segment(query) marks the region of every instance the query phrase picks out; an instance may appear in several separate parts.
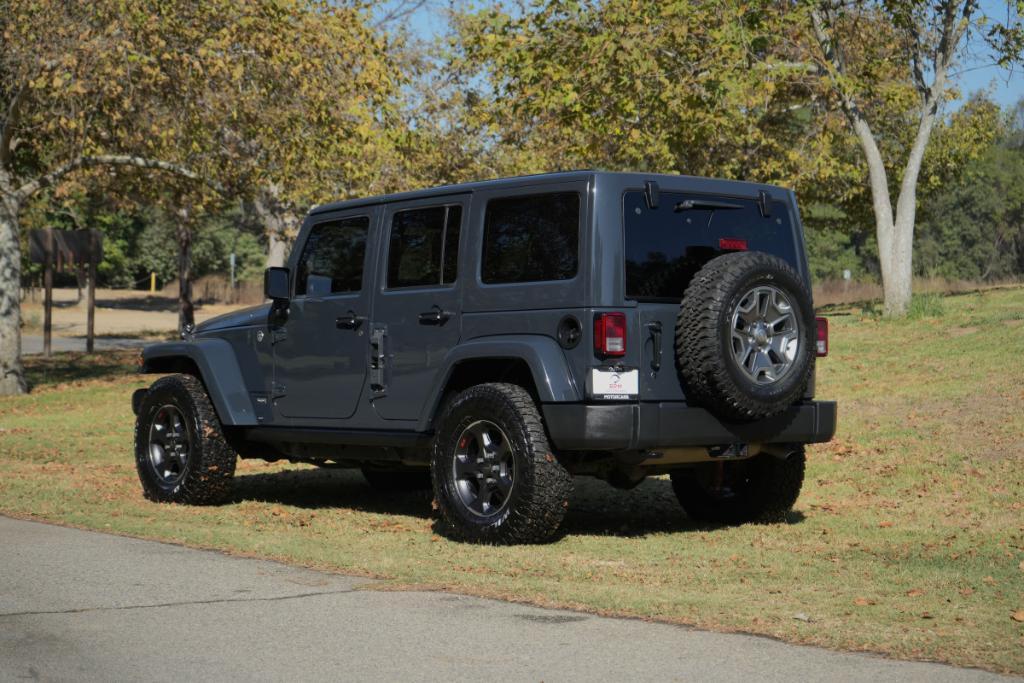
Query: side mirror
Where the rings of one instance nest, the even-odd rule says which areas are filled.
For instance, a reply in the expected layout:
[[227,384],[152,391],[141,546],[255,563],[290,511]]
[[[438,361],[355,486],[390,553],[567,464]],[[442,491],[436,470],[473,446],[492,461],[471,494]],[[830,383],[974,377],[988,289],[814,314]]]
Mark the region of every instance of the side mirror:
[[289,272],[288,268],[280,267],[270,267],[265,271],[264,282],[264,289],[265,297],[270,299],[275,302],[287,302],[289,299]]

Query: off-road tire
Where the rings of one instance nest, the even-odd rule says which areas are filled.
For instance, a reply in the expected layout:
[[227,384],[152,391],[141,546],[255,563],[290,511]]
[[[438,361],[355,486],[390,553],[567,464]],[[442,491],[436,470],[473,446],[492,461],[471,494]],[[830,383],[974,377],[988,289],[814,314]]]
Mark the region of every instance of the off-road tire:
[[432,490],[432,481],[429,469],[376,469],[369,467],[362,467],[361,471],[364,477],[374,490],[385,493],[405,493]]
[[[443,533],[459,540],[490,544],[541,543],[554,537],[565,515],[573,486],[571,476],[551,451],[541,417],[530,394],[521,386],[505,383],[491,383],[474,386],[454,396],[446,405],[440,417],[432,451],[431,466],[435,501]],[[481,420],[496,424],[508,438],[515,466],[515,477],[505,506],[489,517],[474,514],[459,496],[453,469],[460,438],[468,427]]]
[[[152,385],[141,402],[135,428],[135,455],[137,470],[145,497],[153,501],[189,504],[213,504],[221,502],[229,495],[238,455],[226,441],[220,422],[201,381],[192,375],[177,374],[161,378]],[[161,480],[149,458],[149,437],[153,420],[162,406],[175,406],[183,417],[189,440],[189,454],[179,480],[170,485]]]
[[[803,483],[805,468],[805,454],[802,448],[791,450],[784,459],[770,454],[763,454],[741,461],[703,463],[693,467],[674,471],[671,475],[672,487],[680,503],[689,517],[694,521],[720,524],[773,523],[784,521],[799,495]],[[710,484],[715,478],[715,470],[719,467],[724,467],[724,478],[735,494],[727,498],[715,494]]]
[[[676,351],[677,365],[688,403],[704,407],[722,419],[729,421],[749,421],[768,417],[782,412],[802,398],[814,368],[816,341],[816,326],[810,294],[802,278],[783,259],[761,252],[737,252],[716,257],[707,263],[692,279],[685,292],[677,319],[676,334]],[[731,340],[731,314],[749,289],[764,284],[781,289],[792,303],[800,329],[798,352],[789,370],[773,384],[759,384],[744,375],[732,357]]]

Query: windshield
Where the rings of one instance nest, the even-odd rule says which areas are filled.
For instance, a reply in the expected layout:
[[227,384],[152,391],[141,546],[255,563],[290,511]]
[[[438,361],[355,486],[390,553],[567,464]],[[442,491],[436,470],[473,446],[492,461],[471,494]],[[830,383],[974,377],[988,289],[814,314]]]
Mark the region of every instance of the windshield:
[[662,192],[656,209],[648,209],[642,190],[624,194],[624,224],[626,295],[629,299],[679,301],[693,276],[709,259],[720,254],[742,249],[765,252],[780,257],[799,271],[799,259],[788,207],[783,201],[770,201],[769,216],[763,216],[756,199],[667,192]]

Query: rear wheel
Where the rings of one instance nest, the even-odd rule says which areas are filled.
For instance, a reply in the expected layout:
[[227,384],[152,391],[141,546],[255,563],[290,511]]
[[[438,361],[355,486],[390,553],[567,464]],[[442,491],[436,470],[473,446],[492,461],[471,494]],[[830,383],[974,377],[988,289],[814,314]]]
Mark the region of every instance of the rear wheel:
[[219,420],[202,383],[195,376],[179,374],[161,378],[152,385],[140,402],[135,433],[135,452],[137,471],[146,497],[153,501],[195,504],[219,503],[228,495],[238,456],[225,439]]
[[802,447],[789,452],[784,458],[769,454],[762,454],[747,460],[702,463],[693,467],[677,470],[671,474],[673,490],[688,516],[694,521],[727,524],[740,524],[750,522],[770,523],[784,521],[799,495],[804,477],[805,455]]
[[431,470],[436,501],[443,525],[450,535],[468,541],[487,543],[529,543],[546,541],[554,536],[565,514],[572,489],[572,478],[551,452],[540,416],[530,394],[518,385],[494,383],[475,386],[460,393],[449,402],[440,419],[432,455]]

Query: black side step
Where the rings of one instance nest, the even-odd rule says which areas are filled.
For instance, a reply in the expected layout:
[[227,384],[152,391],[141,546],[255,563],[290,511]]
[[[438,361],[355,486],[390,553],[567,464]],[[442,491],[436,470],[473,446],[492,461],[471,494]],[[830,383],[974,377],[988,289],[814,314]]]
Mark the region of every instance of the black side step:
[[301,428],[265,426],[244,429],[244,435],[247,440],[269,443],[300,443],[359,446],[383,446],[403,448],[428,447],[433,435],[429,433],[405,431],[362,430],[327,428]]

